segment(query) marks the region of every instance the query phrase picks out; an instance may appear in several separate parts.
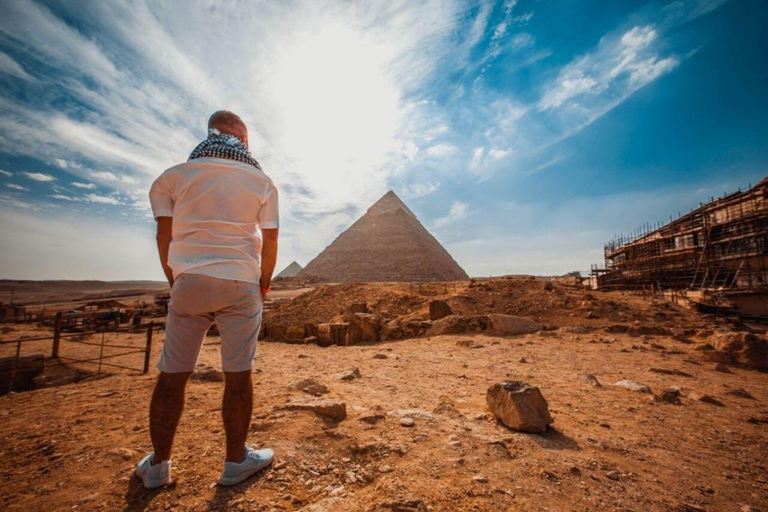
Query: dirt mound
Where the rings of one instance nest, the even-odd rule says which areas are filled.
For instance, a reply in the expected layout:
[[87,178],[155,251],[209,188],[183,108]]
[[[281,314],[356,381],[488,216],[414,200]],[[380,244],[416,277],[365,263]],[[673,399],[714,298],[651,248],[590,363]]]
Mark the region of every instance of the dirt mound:
[[556,284],[546,279],[529,277],[509,277],[489,280],[416,284],[396,283],[353,283],[334,285],[323,285],[288,302],[277,305],[265,314],[265,323],[292,326],[303,326],[308,323],[343,322],[342,313],[354,303],[367,303],[370,312],[390,321],[410,314],[430,319],[429,303],[436,300],[446,302],[454,314],[469,317],[492,314],[504,314],[530,318],[539,323],[555,326],[584,326],[609,329],[617,324],[644,334],[644,328],[650,326],[656,329],[695,329],[701,327],[700,316],[681,306],[665,302],[651,302],[639,296],[587,291],[580,287]]

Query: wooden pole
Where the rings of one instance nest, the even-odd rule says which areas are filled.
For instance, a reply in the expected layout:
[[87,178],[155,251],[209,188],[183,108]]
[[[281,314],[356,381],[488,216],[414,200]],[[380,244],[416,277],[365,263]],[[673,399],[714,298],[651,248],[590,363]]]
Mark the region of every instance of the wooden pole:
[[144,364],[142,373],[146,374],[148,372],[151,352],[152,339],[153,327],[153,322],[150,322],[147,329],[146,338],[146,343]]
[[63,316],[62,312],[57,312],[55,316],[54,327],[54,333],[53,340],[52,351],[51,358],[58,358],[59,354],[59,350],[61,337]]

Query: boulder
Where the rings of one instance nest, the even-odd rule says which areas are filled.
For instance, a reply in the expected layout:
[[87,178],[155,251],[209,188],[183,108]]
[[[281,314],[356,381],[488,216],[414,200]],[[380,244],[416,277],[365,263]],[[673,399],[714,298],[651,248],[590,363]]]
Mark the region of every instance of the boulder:
[[[17,361],[15,356],[4,357],[0,358],[0,394],[4,394],[10,391],[26,391],[32,389],[33,385],[32,380],[44,371],[44,362],[45,356],[42,354],[21,355]],[[10,381],[13,375],[13,382]]]
[[379,316],[372,314],[359,312],[351,315],[348,326],[346,340],[346,345],[362,342],[376,342],[381,340],[381,328],[382,322]]
[[285,325],[274,324],[266,325],[265,323],[264,330],[264,337],[270,340],[275,341],[281,341],[285,338],[287,329]]
[[463,316],[454,314],[433,322],[429,328],[425,331],[427,336],[434,336],[446,334],[453,334],[467,332],[468,330],[468,325],[467,318]]
[[629,390],[641,392],[646,393],[652,393],[650,388],[647,386],[638,382],[629,380],[622,380],[615,383],[614,386],[622,387]]
[[299,390],[315,396],[319,396],[323,394],[328,393],[328,387],[314,379],[310,378],[301,381],[296,384],[295,388]]
[[736,362],[748,367],[763,370],[768,370],[768,342],[765,337],[759,336],[755,334],[746,332],[725,332],[717,333],[711,340],[716,350],[722,351],[727,354]]
[[539,388],[531,386],[524,382],[518,381],[508,381],[501,383],[497,383],[487,389],[486,400],[492,413],[507,426],[515,430],[527,432],[544,432],[549,424],[553,423],[553,419],[549,414],[547,402],[542,395]]
[[543,325],[528,318],[499,314],[490,314],[486,316],[488,320],[487,329],[489,333],[502,336],[511,335],[519,335],[537,332],[543,329]]
[[709,349],[705,349],[701,351],[702,358],[708,361],[725,364],[729,364],[733,363],[732,357],[726,352],[719,350]]
[[448,303],[442,300],[432,300],[429,305],[429,317],[431,321],[439,320],[453,314],[453,310]]
[[337,401],[324,399],[296,398],[290,401],[285,405],[279,408],[287,410],[310,411],[325,418],[335,421],[343,421],[346,417],[346,407],[345,403]]
[[358,313],[369,313],[369,309],[367,303],[354,303],[345,310],[343,314],[343,318],[345,322],[351,322],[354,315]]
[[296,340],[302,340],[306,337],[305,328],[303,325],[290,325],[286,330],[284,337],[285,339]]
[[318,345],[325,347],[332,345],[344,345],[346,342],[346,336],[348,328],[348,323],[325,323],[317,326],[317,331]]

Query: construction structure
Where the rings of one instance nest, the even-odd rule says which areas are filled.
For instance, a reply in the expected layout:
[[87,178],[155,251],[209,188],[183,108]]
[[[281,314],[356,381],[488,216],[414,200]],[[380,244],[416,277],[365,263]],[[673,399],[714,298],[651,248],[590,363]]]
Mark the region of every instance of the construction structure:
[[336,282],[404,282],[455,281],[468,279],[467,274],[443,247],[419,221],[415,215],[393,191],[389,191],[367,210],[365,214],[336,238],[333,242],[298,273],[296,279],[313,281]]
[[592,281],[598,288],[615,289],[633,289],[653,287],[657,290],[719,290],[733,296],[747,294],[751,296],[768,295],[768,177],[753,187],[714,199],[685,215],[662,226],[642,229],[633,236],[618,236],[604,247],[605,267],[592,266]]

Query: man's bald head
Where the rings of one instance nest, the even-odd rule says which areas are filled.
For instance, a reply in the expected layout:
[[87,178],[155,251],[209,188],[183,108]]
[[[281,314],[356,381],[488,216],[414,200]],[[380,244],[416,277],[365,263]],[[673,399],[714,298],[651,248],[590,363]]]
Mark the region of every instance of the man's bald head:
[[239,116],[232,112],[224,110],[220,110],[211,115],[208,122],[208,129],[213,128],[217,129],[223,133],[234,135],[244,142],[245,145],[248,146],[248,137],[247,128],[245,124]]

